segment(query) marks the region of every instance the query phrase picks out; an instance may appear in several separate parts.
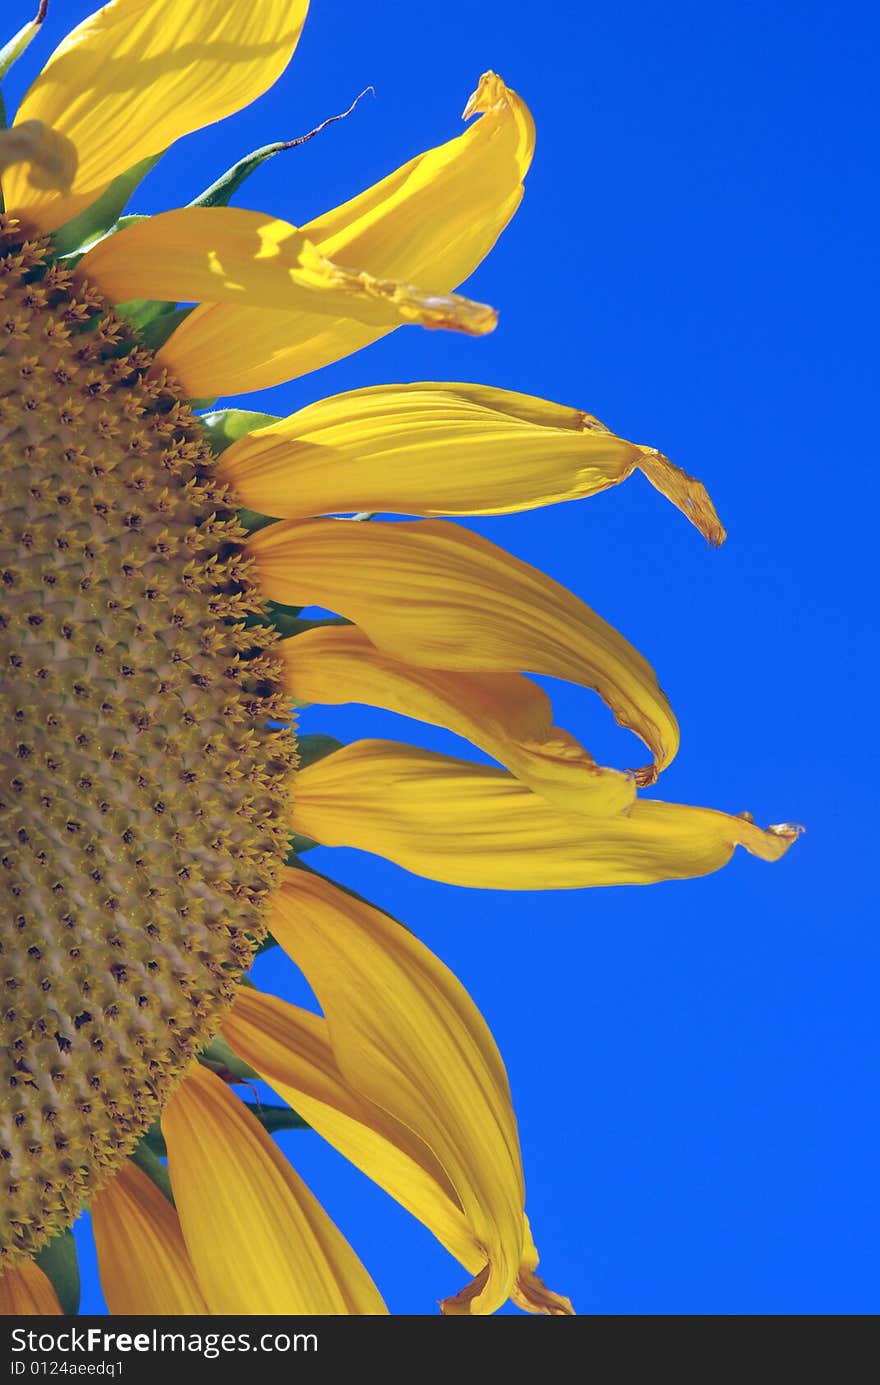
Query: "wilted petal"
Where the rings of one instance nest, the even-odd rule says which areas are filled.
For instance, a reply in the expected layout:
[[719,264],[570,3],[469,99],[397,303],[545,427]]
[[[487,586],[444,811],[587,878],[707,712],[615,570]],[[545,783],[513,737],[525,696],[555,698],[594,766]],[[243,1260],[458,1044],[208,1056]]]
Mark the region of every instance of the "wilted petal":
[[493,309],[457,296],[424,294],[410,286],[341,268],[322,256],[303,233],[286,222],[243,209],[190,207],[163,213],[136,223],[100,242],[82,258],[77,272],[117,302],[135,298],[183,301],[224,298],[297,312],[327,313],[334,318],[343,313],[363,322],[395,326],[406,322],[479,334],[493,329],[497,318]]
[[128,1160],[90,1204],[102,1288],[110,1314],[151,1315],[203,1315],[209,1312],[190,1263],[176,1210],[148,1176]]
[[[303,233],[333,262],[384,279],[415,285],[427,293],[444,296],[464,281],[491,249],[518,206],[534,146],[534,126],[527,106],[493,73],[486,73],[469,102],[464,115],[482,115],[462,136],[416,157],[370,189],[302,227]],[[372,326],[340,316],[336,321],[314,313],[292,316],[225,304],[200,307],[181,324],[160,351],[160,358],[195,398],[264,388],[307,373],[364,347],[384,334],[390,327]]]
[[325,399],[239,439],[225,452],[221,468],[244,506],[282,519],[361,511],[423,515],[476,515],[503,514],[590,496],[622,481],[638,468],[716,545],[725,534],[704,487],[660,454],[617,437],[587,413],[537,398],[478,384],[429,383],[369,387]]
[[[504,1065],[484,1020],[454,975],[406,929],[368,905],[339,892],[326,880],[302,871],[287,871],[272,904],[270,930],[307,977],[325,1013],[329,1050],[316,1021],[305,1027],[292,1007],[242,994],[226,1026],[234,1044],[244,1043],[258,1070],[296,1104],[305,1090],[310,1113],[323,1121],[326,1137],[427,1224],[477,1277],[464,1295],[470,1312],[492,1313],[513,1293],[523,1294],[519,1275],[530,1276],[534,1249],[523,1212],[524,1188],[517,1130]],[[314,1076],[307,1070],[317,1037],[320,1045]],[[554,1300],[563,1307],[537,1311],[572,1311],[566,1300]]]
[[765,861],[778,861],[796,838],[800,829],[786,825],[760,830],[750,819],[703,808],[645,800],[637,801],[627,812],[604,818],[564,814],[503,771],[395,743],[363,740],[335,752],[298,773],[292,829],[325,845],[354,847],[375,853],[427,878],[464,886],[500,889],[548,889],[644,883],[706,875],[726,865],[738,844]]
[[62,1315],[62,1310],[50,1281],[41,1269],[32,1261],[25,1261],[6,1271],[0,1278],[0,1316],[29,1316]]
[[[657,770],[670,763],[678,747],[678,726],[650,665],[619,633],[574,595],[554,580],[467,529],[439,520],[359,524],[336,519],[290,520],[263,528],[249,540],[248,551],[254,556],[260,587],[266,597],[285,603],[326,607],[356,622],[372,643],[402,661],[430,668],[482,672],[527,672],[556,676],[597,690],[620,724],[634,730],[653,752]],[[654,779],[656,770],[640,771],[640,783]]]
[[187,1251],[212,1314],[273,1314],[382,1315],[387,1309],[361,1262],[261,1126],[218,1076],[196,1063],[163,1112],[162,1127],[168,1148],[168,1166]]
[[74,151],[76,172],[71,185],[62,196],[20,164],[3,177],[7,210],[22,217],[29,228],[43,232],[55,229],[94,200],[112,179],[146,157],[160,153],[181,136],[219,120],[249,104],[276,81],[294,52],[307,12],[308,0],[259,0],[255,3],[232,4],[227,0],[115,0],[87,18],[62,41],[22,100],[13,130],[38,120]]
[[535,1272],[540,1259],[532,1237],[529,1221],[526,1216],[524,1249],[523,1258],[517,1283],[512,1294],[513,1301],[527,1312],[548,1315],[567,1315],[573,1312],[571,1302],[567,1297],[559,1295],[549,1289]]
[[319,627],[283,642],[279,647],[284,663],[286,689],[297,703],[359,703],[382,708],[451,730],[486,751],[525,783],[567,811],[607,815],[627,808],[635,797],[633,777],[599,766],[574,738],[553,724],[551,702],[544,692],[522,675],[498,673],[479,674],[426,668],[402,662],[375,647],[355,625]]

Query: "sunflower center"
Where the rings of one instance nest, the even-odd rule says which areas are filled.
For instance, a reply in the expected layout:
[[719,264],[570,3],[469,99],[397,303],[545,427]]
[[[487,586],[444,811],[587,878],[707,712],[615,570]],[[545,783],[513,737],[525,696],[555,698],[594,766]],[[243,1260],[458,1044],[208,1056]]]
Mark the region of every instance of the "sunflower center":
[[4,501],[0,521],[0,640],[3,668],[0,875],[8,897],[0,928],[0,1197],[0,1267],[35,1251],[109,1178],[153,1120],[182,1072],[215,1032],[262,927],[262,903],[286,848],[285,805],[294,756],[292,734],[267,728],[267,719],[284,715],[270,630],[256,621],[263,606],[240,553],[241,531],[196,420],[123,321],[68,271],[51,262],[44,243],[16,243],[14,227],[0,220],[0,457]]

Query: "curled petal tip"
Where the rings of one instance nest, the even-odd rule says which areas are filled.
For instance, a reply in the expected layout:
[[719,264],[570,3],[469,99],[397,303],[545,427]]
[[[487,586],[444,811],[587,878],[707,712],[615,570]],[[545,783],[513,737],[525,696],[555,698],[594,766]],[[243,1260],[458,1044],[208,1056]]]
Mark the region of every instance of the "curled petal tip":
[[353,276],[361,285],[364,297],[386,302],[394,307],[401,322],[415,324],[427,329],[439,329],[459,331],[469,335],[483,335],[495,329],[498,319],[497,310],[489,305],[475,301],[456,293],[429,293],[408,283],[374,277],[365,271],[353,272],[330,264],[330,270],[345,276]]
[[393,305],[401,322],[415,324],[427,329],[439,329],[459,331],[469,335],[483,335],[495,329],[498,319],[497,310],[489,305],[475,301],[456,293],[429,293],[408,283],[374,277],[366,272],[354,272],[329,264],[331,273],[352,276],[360,282],[364,296]]
[[466,298],[456,294],[424,297],[418,319],[420,325],[432,329],[437,328],[460,331],[468,335],[486,335],[496,328],[499,314],[495,308]]
[[488,70],[481,76],[477,87],[469,98],[462,114],[462,119],[466,121],[478,114],[483,114],[494,106],[507,99],[509,90],[501,77],[492,70]]
[[385,299],[395,307],[402,322],[417,325],[429,330],[451,330],[474,336],[484,335],[494,330],[498,321],[498,311],[489,305],[477,302],[455,293],[441,294],[429,294],[409,285],[377,280],[365,292],[378,299]]
[[745,824],[742,835],[738,839],[738,844],[742,845],[752,854],[766,861],[773,862],[780,860],[788,851],[804,830],[800,825],[787,823],[770,825],[765,830],[757,827],[751,814],[742,812],[737,819]]
[[[802,825],[789,823],[769,824],[765,831],[789,844],[798,839],[806,830]],[[755,824],[754,815],[748,811],[744,811],[736,815],[740,820],[750,824]]]
[[547,1287],[541,1278],[523,1266],[520,1271],[516,1286],[511,1296],[516,1305],[531,1313],[556,1316],[575,1315],[575,1310],[569,1298],[554,1292]]
[[472,1315],[475,1311],[479,1312],[479,1299],[485,1288],[489,1278],[490,1265],[486,1264],[474,1278],[456,1294],[448,1297],[440,1302],[441,1315],[448,1316]]
[[[522,1264],[510,1298],[519,1307],[528,1313],[554,1316],[575,1315],[575,1311],[569,1298],[552,1292],[527,1264]],[[441,1313],[445,1316],[457,1316],[480,1314],[486,1311],[481,1300],[489,1278],[490,1268],[488,1264],[458,1293],[443,1300],[440,1304]]]
[[644,447],[636,464],[650,483],[686,516],[703,535],[713,547],[720,547],[727,535],[706,489],[701,482],[676,465],[656,449]]
[[807,830],[800,824],[781,823],[768,826],[767,831],[780,838],[788,842],[793,842],[799,838]]

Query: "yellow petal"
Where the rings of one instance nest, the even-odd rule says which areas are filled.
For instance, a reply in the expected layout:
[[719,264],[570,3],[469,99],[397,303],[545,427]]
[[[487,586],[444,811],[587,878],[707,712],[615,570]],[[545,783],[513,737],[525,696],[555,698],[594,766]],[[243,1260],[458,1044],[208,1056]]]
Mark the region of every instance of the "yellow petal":
[[94,201],[112,179],[148,156],[159,154],[179,137],[219,120],[249,104],[273,84],[287,64],[297,43],[308,8],[307,0],[253,0],[238,5],[220,0],[113,0],[84,21],[63,40],[24,97],[13,129],[36,119],[73,147],[78,160],[71,187],[62,194],[49,190],[31,166],[17,165],[3,177],[7,210],[20,216],[30,230],[52,231]]
[[383,1315],[387,1309],[357,1256],[283,1157],[261,1125],[217,1076],[196,1063],[163,1112],[162,1127],[168,1147],[168,1164],[176,1204],[189,1255],[210,1311],[215,1314],[264,1314]]
[[181,208],[139,221],[98,243],[82,259],[76,272],[117,301],[139,298],[179,301],[225,299],[307,314],[348,315],[368,324],[390,326],[413,322],[431,328],[443,327],[478,334],[491,330],[496,322],[495,310],[456,295],[423,294],[411,286],[338,267],[320,254],[305,234],[284,221],[240,208]]
[[223,1034],[235,1053],[258,1072],[263,1079],[325,1139],[431,1229],[444,1246],[475,1274],[485,1261],[475,1246],[453,1187],[429,1148],[391,1113],[374,1104],[345,1083],[333,1053],[326,1020],[275,997],[242,987],[235,1005],[224,1020]]
[[187,1252],[176,1211],[147,1175],[128,1160],[107,1186],[92,1201],[91,1212],[102,1286],[110,1314],[151,1315],[205,1315],[209,1311],[198,1285]]
[[62,1310],[50,1281],[41,1269],[32,1261],[25,1261],[6,1271],[0,1278],[0,1316],[29,1316],[62,1315]]
[[748,819],[704,808],[646,800],[637,801],[628,812],[607,818],[565,815],[504,772],[391,742],[362,741],[339,750],[298,773],[292,829],[325,845],[354,847],[378,854],[422,876],[458,885],[502,889],[547,889],[645,883],[702,876],[725,866],[738,844],[767,862],[780,859],[801,830],[784,824],[762,831]]
[[[341,519],[290,520],[263,528],[250,539],[247,550],[255,557],[258,580],[265,597],[285,603],[326,607],[358,623],[371,642],[402,661],[430,668],[485,672],[526,672],[556,676],[597,690],[620,724],[634,730],[653,752],[658,770],[670,763],[678,747],[678,724],[648,662],[618,633],[573,594],[541,572],[466,529],[440,520],[360,524]],[[639,782],[650,782],[657,774],[651,769],[639,773]]]
[[[524,1188],[517,1128],[504,1066],[487,1025],[465,990],[447,968],[407,930],[368,905],[339,892],[327,881],[303,871],[286,871],[272,902],[270,925],[274,936],[303,971],[324,1011],[333,1065],[322,1059],[327,1105],[342,1105],[366,1126],[355,1140],[338,1121],[327,1137],[431,1227],[477,1277],[456,1299],[466,1299],[469,1312],[492,1313],[517,1289],[522,1265],[529,1271],[533,1247],[523,1211]],[[295,1089],[305,1078],[299,1025],[285,1008],[241,996],[230,1021],[239,1039],[243,1030],[259,1070]],[[402,1155],[409,1155],[435,1183],[434,1193],[410,1177],[396,1185]],[[451,1203],[439,1225],[436,1218],[445,1196]],[[293,1061],[285,1059],[285,1044],[292,1039]],[[351,1094],[339,1101],[340,1086]],[[461,1218],[468,1237],[462,1245]],[[386,1164],[388,1149],[399,1149]]]
[[[466,279],[488,253],[517,208],[534,147],[534,125],[526,105],[495,74],[486,73],[464,113],[482,117],[460,137],[416,157],[376,185],[301,228],[321,252],[336,263],[444,296]],[[180,325],[159,353],[162,361],[196,398],[263,388],[302,375],[368,345],[389,330],[340,317],[336,321],[314,313],[291,317],[225,304],[199,308]]]
[[353,702],[382,708],[448,729],[485,750],[531,788],[567,811],[607,815],[626,809],[635,797],[633,777],[599,766],[570,734],[553,725],[551,704],[545,693],[522,675],[498,673],[479,674],[426,668],[400,662],[374,646],[356,626],[331,626],[314,629],[281,643],[286,689],[296,702],[334,704]]
[[593,495],[624,480],[638,467],[712,542],[721,543],[725,534],[704,487],[656,451],[619,439],[589,414],[534,397],[475,384],[421,383],[370,387],[324,399],[237,440],[223,455],[221,469],[244,506],[282,519],[360,511],[430,515],[475,515],[504,514]]

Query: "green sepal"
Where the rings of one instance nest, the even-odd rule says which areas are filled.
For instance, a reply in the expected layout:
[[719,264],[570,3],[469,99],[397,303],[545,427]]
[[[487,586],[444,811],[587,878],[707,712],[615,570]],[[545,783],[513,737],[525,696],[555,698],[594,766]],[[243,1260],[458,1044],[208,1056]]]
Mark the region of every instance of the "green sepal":
[[[262,1080],[257,1072],[237,1056],[224,1039],[216,1037],[200,1057],[201,1062],[221,1074],[227,1081],[250,1082]],[[273,1106],[258,1102],[244,1102],[247,1107],[271,1134],[276,1130],[292,1128],[310,1128],[305,1120],[287,1107]]]
[[250,535],[275,522],[273,517],[263,515],[253,511],[242,508],[239,512],[239,521]]
[[140,331],[157,316],[165,314],[174,308],[175,304],[142,299],[130,299],[115,305],[116,310],[133,326]]
[[234,195],[246,180],[264,163],[279,153],[295,146],[300,140],[274,142],[251,152],[233,165],[189,204],[190,207],[210,207],[227,206]]
[[334,737],[317,733],[302,736],[297,739],[298,762],[297,769],[304,769],[342,748],[343,743]]
[[285,603],[269,601],[270,613],[269,619],[273,621],[276,613],[280,613],[292,617],[298,617],[303,609],[303,607],[298,605],[290,605]]
[[367,91],[373,92],[373,87],[368,87],[356,98],[347,111],[327,119],[306,134],[287,141],[277,141],[259,148],[240,159],[188,205],[195,207],[208,207],[227,206],[234,195],[247,179],[265,162],[280,153],[305,144],[328,126],[349,116]]
[[301,1116],[289,1107],[278,1105],[269,1105],[253,1102],[245,1102],[244,1104],[270,1135],[280,1131],[291,1129],[306,1130],[313,1128]]
[[202,1064],[225,1078],[240,1082],[260,1081],[259,1075],[236,1055],[226,1041],[218,1035],[211,1042],[199,1055],[199,1060]]
[[141,1143],[157,1157],[161,1159],[165,1159],[167,1152],[164,1137],[162,1133],[160,1120],[158,1118],[142,1137]]
[[218,454],[222,453],[231,443],[256,430],[280,421],[279,416],[234,408],[227,408],[202,415],[199,420],[213,451]]
[[271,624],[282,637],[287,638],[302,632],[303,628],[311,623],[270,606],[267,618]]
[[299,864],[298,857],[301,853],[307,852],[320,845],[317,841],[297,833],[292,833],[289,839],[289,849],[284,864],[288,866],[295,866]]
[[152,300],[134,299],[115,305],[116,311],[128,321],[137,331],[143,339],[146,335],[146,329],[157,319],[164,318],[177,313],[176,303]]
[[273,603],[267,615],[269,621],[282,636],[289,637],[300,634],[312,629],[329,626],[351,625],[352,621],[341,617],[330,617],[322,619],[314,620],[293,615],[279,609]]
[[111,181],[102,194],[79,214],[64,224],[52,234],[58,255],[68,255],[82,250],[113,230],[140,218],[120,218],[134,191],[162,156],[161,153],[140,161]]
[[171,1183],[167,1169],[158,1156],[146,1142],[146,1136],[138,1145],[130,1156],[131,1161],[149,1178],[173,1206],[174,1201]]
[[80,1280],[77,1248],[75,1238],[71,1230],[66,1229],[54,1237],[35,1256],[36,1263],[51,1282],[64,1315],[76,1315],[80,1301]]
[[38,10],[34,19],[26,23],[0,50],[0,82],[5,77],[12,66],[23,53],[38,33],[45,19],[48,7],[48,0],[39,0]]
[[174,304],[157,303],[153,305],[156,311],[138,330],[143,343],[155,352],[165,343],[177,327],[193,310],[192,306],[176,307]]
[[256,948],[254,954],[254,959],[278,946],[277,939],[269,932],[261,939]]

